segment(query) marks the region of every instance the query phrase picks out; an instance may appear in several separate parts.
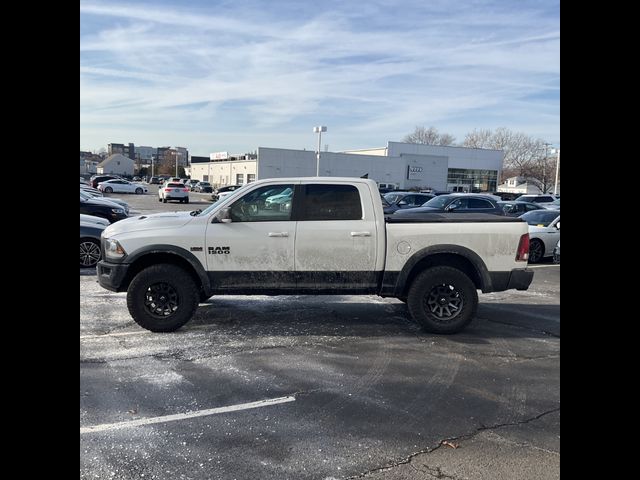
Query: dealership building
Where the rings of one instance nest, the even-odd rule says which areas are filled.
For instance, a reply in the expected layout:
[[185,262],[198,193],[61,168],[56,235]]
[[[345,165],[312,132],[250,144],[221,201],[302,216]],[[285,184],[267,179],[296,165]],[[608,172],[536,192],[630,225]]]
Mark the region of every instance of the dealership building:
[[453,191],[496,191],[503,164],[503,151],[496,150],[416,144],[396,142],[388,142],[386,147],[338,152],[321,152],[319,162],[315,151],[259,147],[256,154],[240,155],[229,155],[225,152],[212,153],[208,161],[191,162],[191,178],[210,182],[217,186],[248,183],[258,179],[292,177],[311,177],[315,175],[333,177],[367,177],[374,180],[381,186],[402,189],[427,189]]

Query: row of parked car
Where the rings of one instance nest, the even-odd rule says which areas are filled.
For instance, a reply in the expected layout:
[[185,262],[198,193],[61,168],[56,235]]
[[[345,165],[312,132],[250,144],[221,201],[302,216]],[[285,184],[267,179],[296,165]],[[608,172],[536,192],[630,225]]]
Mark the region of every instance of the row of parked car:
[[552,197],[529,195],[523,195],[512,201],[503,201],[499,196],[484,194],[452,193],[437,195],[427,193],[405,192],[394,191],[382,195],[384,214],[413,215],[430,212],[449,212],[486,213],[511,216],[518,216],[529,211],[540,209],[560,209],[560,200]]
[[528,223],[530,236],[529,263],[539,263],[543,258],[553,256],[555,261],[559,262],[560,218],[560,199],[547,195],[522,195],[512,201],[503,201],[498,196],[486,194],[453,193],[437,195],[424,193],[394,191],[382,195],[383,207],[385,214],[397,218],[418,218],[430,213],[481,213],[515,217],[519,217]]
[[[120,198],[112,197],[104,197],[104,193],[111,193],[115,191],[124,191],[135,194],[145,193],[147,189],[143,186],[123,187],[124,183],[120,183],[121,180],[130,184],[134,183],[118,178],[99,178],[95,175],[89,182],[80,177],[80,268],[94,268],[101,257],[101,248],[100,237],[102,230],[111,223],[127,218],[130,210],[129,204]],[[136,190],[142,187],[142,192]]]

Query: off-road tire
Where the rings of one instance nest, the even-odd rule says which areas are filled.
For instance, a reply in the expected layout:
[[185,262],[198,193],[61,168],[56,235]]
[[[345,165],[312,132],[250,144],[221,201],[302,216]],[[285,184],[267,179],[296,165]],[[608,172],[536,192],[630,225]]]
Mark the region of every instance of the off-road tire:
[[159,264],[145,268],[136,275],[129,286],[127,293],[127,307],[132,317],[141,327],[154,332],[169,332],[177,330],[191,319],[198,307],[200,292],[193,279],[183,268],[168,264]]
[[453,334],[461,331],[470,323],[477,311],[478,299],[476,287],[472,280],[463,272],[455,268],[446,266],[436,266],[423,271],[414,279],[408,292],[407,305],[412,318],[427,332],[441,334]]

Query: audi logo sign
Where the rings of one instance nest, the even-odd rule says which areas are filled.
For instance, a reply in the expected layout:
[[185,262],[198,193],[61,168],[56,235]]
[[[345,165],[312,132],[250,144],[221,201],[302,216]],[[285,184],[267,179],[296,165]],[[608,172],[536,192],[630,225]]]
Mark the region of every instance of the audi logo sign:
[[423,167],[417,166],[413,166],[409,165],[408,168],[407,175],[407,179],[412,180],[419,180],[421,179],[421,175],[420,175],[423,171]]

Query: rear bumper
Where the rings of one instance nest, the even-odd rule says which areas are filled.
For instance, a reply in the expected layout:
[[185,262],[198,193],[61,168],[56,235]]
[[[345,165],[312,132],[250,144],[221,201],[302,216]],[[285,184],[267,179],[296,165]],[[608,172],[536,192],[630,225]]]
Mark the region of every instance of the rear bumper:
[[483,290],[484,293],[502,291],[511,289],[522,290],[527,290],[532,282],[534,274],[533,270],[521,269],[515,269],[509,272],[488,272],[491,280],[491,287],[489,291]]
[[164,199],[169,200],[179,200],[188,199],[189,197],[189,196],[185,194],[186,195],[166,195],[165,194]]
[[123,291],[123,283],[130,265],[128,264],[115,264],[106,262],[102,259],[97,266],[98,283],[104,288],[111,291],[118,292]]

